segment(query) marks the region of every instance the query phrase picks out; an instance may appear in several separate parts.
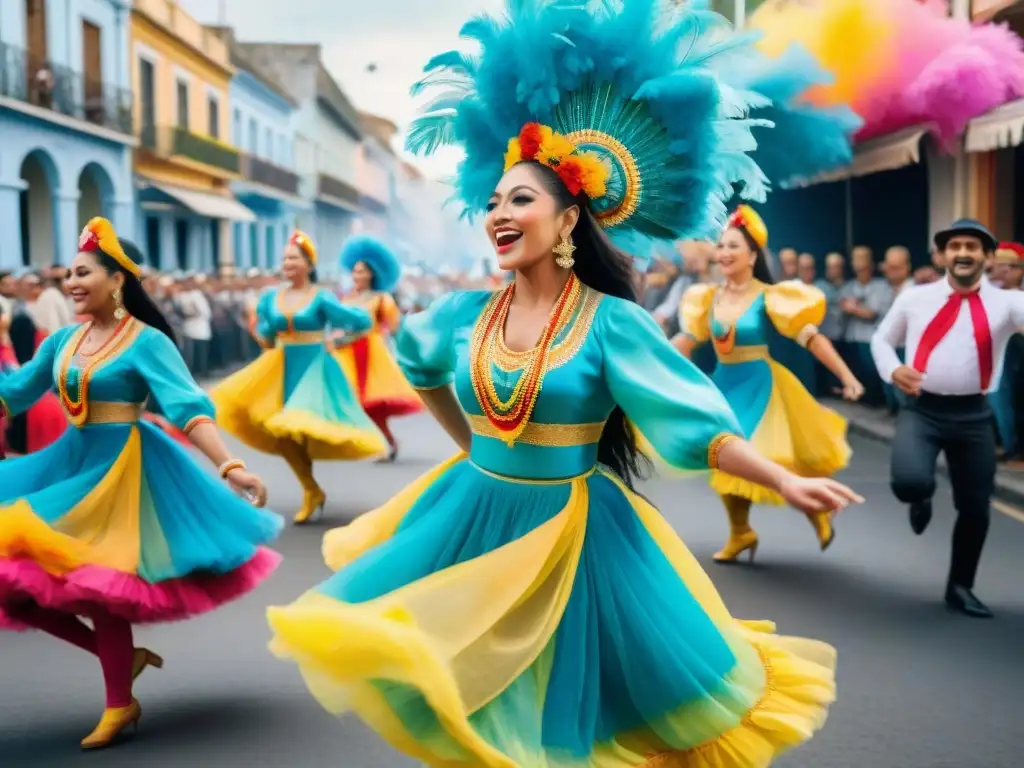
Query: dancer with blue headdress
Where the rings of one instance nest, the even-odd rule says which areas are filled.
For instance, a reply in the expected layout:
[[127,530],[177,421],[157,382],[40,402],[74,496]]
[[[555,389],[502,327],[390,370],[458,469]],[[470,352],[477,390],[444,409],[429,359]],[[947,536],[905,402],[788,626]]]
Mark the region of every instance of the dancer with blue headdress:
[[499,291],[451,294],[403,323],[397,342],[400,365],[463,452],[423,476],[383,506],[325,537],[323,554],[337,574],[290,605],[268,609],[275,653],[297,662],[313,695],[331,712],[355,711],[397,749],[431,766],[489,768],[635,768],[641,766],[762,768],[821,728],[835,694],[835,650],[818,641],[778,636],[771,624],[733,619],[700,566],[655,508],[633,489],[644,468],[635,432],[667,463],[684,470],[718,469],[770,486],[801,510],[844,506],[860,498],[835,480],[801,478],[762,458],[738,435],[742,429],[715,385],[673,349],[651,317],[636,304],[632,258],[615,247],[606,233],[634,231],[654,240],[712,236],[723,225],[733,182],[748,179],[753,194],[764,180],[744,153],[751,148],[750,125],[724,100],[722,85],[708,66],[714,47],[691,59],[679,44],[725,21],[698,8],[664,29],[657,0],[598,4],[514,0],[502,20],[477,16],[462,31],[483,46],[480,55],[444,54],[430,62],[425,82],[449,88],[412,127],[408,145],[424,152],[457,141],[467,150],[455,187],[470,212],[486,212],[485,226],[503,270],[515,272],[512,283]]
[[423,403],[402,372],[388,348],[385,336],[396,333],[401,322],[402,314],[392,294],[401,276],[401,265],[394,253],[382,242],[370,236],[361,235],[350,238],[346,243],[341,254],[341,265],[351,276],[353,288],[343,299],[344,303],[361,308],[370,315],[373,325],[368,331],[354,336],[344,336],[336,354],[360,400],[362,407],[388,441],[389,451],[386,460],[392,462],[397,458],[398,444],[389,426],[389,418],[420,413],[423,409]]

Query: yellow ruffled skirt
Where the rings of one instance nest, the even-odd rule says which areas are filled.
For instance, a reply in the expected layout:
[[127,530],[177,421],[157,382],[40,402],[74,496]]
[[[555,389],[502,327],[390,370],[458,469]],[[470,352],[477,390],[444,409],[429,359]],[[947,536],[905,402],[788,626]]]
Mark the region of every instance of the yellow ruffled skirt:
[[821,642],[775,635],[771,623],[733,620],[706,574],[657,510],[611,475],[598,471],[563,482],[514,481],[485,472],[460,456],[429,472],[382,507],[325,536],[324,557],[337,574],[290,605],[268,609],[275,654],[297,663],[312,694],[332,713],[355,712],[398,750],[431,766],[477,768],[765,768],[782,752],[809,739],[823,724],[835,693],[835,651]]
[[280,347],[265,351],[256,361],[219,383],[210,393],[217,409],[217,421],[222,428],[253,449],[272,454],[281,454],[280,441],[285,440],[302,445],[311,460],[355,460],[384,454],[388,449],[387,441],[361,407],[338,362],[321,344]]
[[[730,403],[752,445],[764,456],[802,476],[809,477],[823,477],[831,475],[847,466],[851,455],[851,449],[847,441],[847,422],[842,416],[818,402],[788,369],[772,360],[758,360],[739,364],[718,365],[712,377]],[[712,471],[710,485],[718,494],[742,497],[756,503],[785,504],[781,496],[767,488],[719,471]]]

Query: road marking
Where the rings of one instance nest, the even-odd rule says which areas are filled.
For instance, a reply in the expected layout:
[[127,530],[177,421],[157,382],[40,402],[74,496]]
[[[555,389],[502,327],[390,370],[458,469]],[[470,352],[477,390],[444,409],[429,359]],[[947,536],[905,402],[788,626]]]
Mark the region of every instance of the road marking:
[[992,505],[995,509],[1005,515],[1022,523],[1024,523],[1024,511],[998,500],[993,500]]

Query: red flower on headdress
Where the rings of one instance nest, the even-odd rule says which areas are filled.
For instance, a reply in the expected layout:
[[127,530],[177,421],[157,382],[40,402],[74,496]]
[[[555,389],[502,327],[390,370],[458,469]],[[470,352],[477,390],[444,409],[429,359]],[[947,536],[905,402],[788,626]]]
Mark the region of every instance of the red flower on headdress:
[[558,175],[574,197],[578,195],[583,187],[583,177],[582,168],[575,158],[570,156],[562,160],[555,170]]
[[523,159],[534,160],[539,150],[543,139],[542,126],[538,123],[527,123],[522,129],[519,136],[519,142]]
[[81,232],[78,246],[80,252],[92,252],[99,249],[99,240],[95,232],[88,226]]
[[747,222],[743,214],[742,210],[738,209],[733,212],[728,221],[728,226],[746,228],[747,226]]

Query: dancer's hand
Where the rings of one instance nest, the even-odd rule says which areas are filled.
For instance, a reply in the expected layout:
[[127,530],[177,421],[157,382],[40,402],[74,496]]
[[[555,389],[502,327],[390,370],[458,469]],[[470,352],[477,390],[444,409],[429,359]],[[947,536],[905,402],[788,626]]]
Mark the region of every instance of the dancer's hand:
[[905,365],[900,365],[893,373],[893,384],[906,394],[910,396],[919,396],[921,393],[921,384],[923,380],[923,374],[915,369]]
[[865,394],[865,388],[856,378],[852,377],[847,381],[843,382],[841,393],[844,399],[851,402],[856,402]]
[[806,478],[791,474],[783,482],[779,488],[780,493],[788,504],[803,512],[812,514],[825,510],[841,510],[852,503],[863,503],[864,499],[848,487],[830,478]]
[[258,476],[243,469],[233,469],[227,474],[226,479],[234,491],[246,497],[253,505],[260,508],[264,507],[267,501],[267,493],[264,483]]

